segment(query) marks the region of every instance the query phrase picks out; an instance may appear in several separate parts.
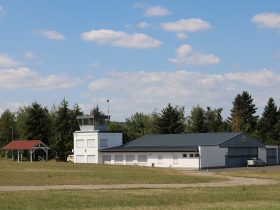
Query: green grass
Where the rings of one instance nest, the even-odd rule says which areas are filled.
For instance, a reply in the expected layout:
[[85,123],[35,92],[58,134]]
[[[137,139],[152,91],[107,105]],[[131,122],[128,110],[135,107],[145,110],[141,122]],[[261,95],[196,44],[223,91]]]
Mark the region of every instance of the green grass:
[[75,209],[79,210],[98,209],[173,209],[193,209],[197,210],[204,209],[255,209],[274,209],[272,210],[280,209],[280,185],[272,186],[241,187],[225,188],[199,188],[177,189],[153,189],[123,190],[63,190],[41,191],[7,192],[0,192],[0,210],[11,209],[28,209],[33,210],[38,209],[42,210],[47,209]]
[[178,171],[170,169],[154,168],[149,167],[129,166],[106,165],[86,164],[76,164],[61,162],[57,162],[51,161],[46,163],[34,162],[32,163],[26,162],[0,161],[0,185],[51,185],[74,184],[127,184],[134,183],[139,184],[146,183],[189,183],[210,182],[223,180],[221,178],[189,175],[186,175]]
[[264,167],[262,168],[251,168],[238,171],[222,172],[217,174],[222,174],[232,176],[246,177],[255,178],[271,179],[280,180],[280,170],[277,168],[268,169]]

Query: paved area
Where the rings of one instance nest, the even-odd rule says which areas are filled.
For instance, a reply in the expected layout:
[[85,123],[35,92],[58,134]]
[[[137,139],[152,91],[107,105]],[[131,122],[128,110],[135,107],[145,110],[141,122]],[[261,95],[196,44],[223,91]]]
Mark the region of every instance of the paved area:
[[218,182],[203,183],[181,184],[123,184],[101,185],[59,185],[37,186],[0,186],[0,191],[31,191],[54,190],[67,190],[78,189],[82,190],[87,189],[91,190],[106,189],[161,189],[184,188],[210,187],[225,187],[242,186],[263,185],[267,185],[280,184],[280,181],[269,179],[246,178],[240,177],[233,177],[222,175],[217,175],[212,172],[208,172],[182,171],[185,173],[198,175],[203,176],[217,176],[222,177],[228,179],[226,181]]

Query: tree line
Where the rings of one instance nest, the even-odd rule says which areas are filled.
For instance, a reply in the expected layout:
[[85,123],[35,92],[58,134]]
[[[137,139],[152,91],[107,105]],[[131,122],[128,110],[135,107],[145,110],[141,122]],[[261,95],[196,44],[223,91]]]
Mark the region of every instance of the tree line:
[[[184,107],[169,104],[159,112],[154,112],[147,114],[137,112],[125,120],[125,122],[101,122],[108,123],[107,128],[108,131],[117,131],[123,133],[124,143],[131,141],[147,134],[165,134],[218,132],[245,131],[258,138],[267,144],[275,144],[280,145],[280,108],[277,107],[273,98],[269,98],[261,116],[256,115],[257,109],[252,97],[248,92],[244,91],[235,97],[232,103],[232,107],[230,117],[223,119],[222,114],[223,108],[216,108],[206,107],[205,109],[198,105],[192,108],[190,114],[186,117]],[[72,108],[64,98],[60,104],[49,109],[35,102],[28,106],[19,108],[17,112],[12,112],[8,109],[3,112],[0,118],[0,146],[2,147],[13,139],[38,139],[42,141],[51,148],[51,156],[65,160],[67,156],[73,148],[73,132],[79,129],[76,117],[84,114],[76,103]],[[90,114],[92,114],[98,119],[104,119],[100,116],[105,115],[97,105],[90,110]]]

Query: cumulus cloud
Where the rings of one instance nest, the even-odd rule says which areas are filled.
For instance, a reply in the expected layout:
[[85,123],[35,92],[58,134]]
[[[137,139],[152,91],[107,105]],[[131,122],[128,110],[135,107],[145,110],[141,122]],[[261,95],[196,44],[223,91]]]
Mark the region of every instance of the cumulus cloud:
[[161,41],[155,39],[147,35],[140,33],[129,34],[121,31],[116,31],[104,29],[100,29],[102,30],[93,30],[86,32],[84,32],[81,36],[81,38],[85,41],[91,41],[103,44],[106,44],[117,47],[130,48],[146,49],[159,47],[161,45]]
[[183,40],[188,38],[186,34],[184,33],[177,33],[176,36],[178,39],[182,39]]
[[20,63],[16,61],[10,57],[6,55],[2,54],[0,54],[0,67],[11,67],[18,66]]
[[166,9],[158,5],[156,6],[152,6],[145,9],[145,11],[144,15],[147,16],[165,16],[171,13]]
[[171,72],[166,71],[158,72],[147,72],[143,71],[133,72],[112,72],[107,78],[93,80],[89,86],[92,96],[92,102],[102,104],[106,107],[106,97],[110,97],[110,108],[113,119],[123,120],[137,111],[139,112],[150,113],[156,108],[161,109],[166,106],[168,102],[178,105],[185,106],[188,113],[192,107],[198,104],[204,107],[208,106],[215,107],[221,107],[225,108],[225,112],[230,110],[232,101],[236,94],[246,90],[250,92],[257,103],[257,106],[264,105],[261,103],[266,103],[268,97],[273,97],[277,100],[280,100],[280,97],[275,90],[280,89],[280,74],[270,70],[264,69],[263,70],[247,72],[235,72],[229,73],[213,74],[185,71],[186,70]]
[[136,26],[139,28],[146,28],[150,27],[150,24],[146,22],[141,22]]
[[261,13],[256,15],[251,18],[251,21],[258,25],[259,27],[263,27],[276,29],[280,29],[280,14],[278,13]]
[[178,33],[187,32],[194,32],[203,31],[208,29],[211,28],[211,24],[199,18],[191,18],[189,19],[182,19],[177,21],[171,22],[162,23],[161,26],[164,30]]
[[40,29],[42,30],[35,30],[34,32],[46,38],[51,40],[55,40],[60,41],[65,39],[65,36],[62,34],[56,31],[50,30]]
[[36,56],[32,51],[28,50],[23,52],[24,57],[29,58],[27,59],[32,59],[36,57]]
[[2,16],[6,13],[5,12],[4,8],[0,5],[0,16]]
[[177,57],[168,59],[173,63],[177,65],[208,65],[217,64],[220,62],[220,58],[212,54],[206,53],[202,53],[194,51],[190,45],[185,44],[176,49],[176,56]]
[[57,75],[53,74],[47,75],[42,75],[37,72],[33,71],[28,68],[22,67],[23,68],[11,69],[4,69],[0,70],[0,88],[11,89],[27,88],[30,89],[38,90],[61,89],[66,89],[74,87],[78,85],[82,84],[82,80],[79,78],[72,78],[65,75]]

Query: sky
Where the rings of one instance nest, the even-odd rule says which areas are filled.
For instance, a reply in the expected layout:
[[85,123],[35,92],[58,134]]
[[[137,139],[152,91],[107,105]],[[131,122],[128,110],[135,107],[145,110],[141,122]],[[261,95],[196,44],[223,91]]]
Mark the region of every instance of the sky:
[[23,1],[9,0],[0,0],[0,113],[7,109],[15,112],[20,107],[29,105],[35,101],[49,108],[59,104],[65,97],[71,107],[75,104],[79,104],[85,113],[98,104],[105,114],[109,109],[112,120],[123,121],[136,112],[148,114],[166,107],[169,102],[173,105],[185,106],[186,116],[194,106],[199,105],[203,107],[224,108],[223,115],[228,117],[235,96],[245,90],[251,93],[260,115],[269,97],[273,97],[280,107],[280,1],[270,0],[263,1],[185,0],[138,1],[124,0],[120,1],[64,0],[27,0]]

